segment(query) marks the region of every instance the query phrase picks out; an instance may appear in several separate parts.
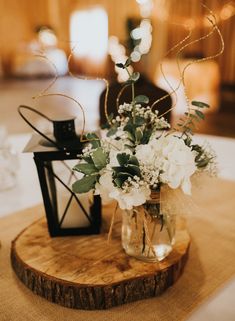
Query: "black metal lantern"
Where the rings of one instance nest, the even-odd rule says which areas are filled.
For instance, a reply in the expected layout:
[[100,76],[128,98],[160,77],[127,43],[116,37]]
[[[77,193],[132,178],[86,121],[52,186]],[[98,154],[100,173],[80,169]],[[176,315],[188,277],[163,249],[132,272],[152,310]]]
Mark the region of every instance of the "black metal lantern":
[[[30,107],[26,106],[20,106],[18,110],[23,119],[34,129],[38,132],[34,134],[25,148],[24,152],[33,152],[39,178],[47,220],[49,232],[51,236],[81,235],[88,234],[99,234],[101,223],[101,202],[100,197],[91,193],[80,194],[79,196],[72,191],[71,186],[76,180],[80,178],[72,169],[77,162],[79,153],[81,153],[83,147],[78,136],[76,134],[75,129],[74,118],[52,121],[44,115]],[[28,109],[53,122],[54,135],[48,136],[42,133],[27,120],[21,110]]]

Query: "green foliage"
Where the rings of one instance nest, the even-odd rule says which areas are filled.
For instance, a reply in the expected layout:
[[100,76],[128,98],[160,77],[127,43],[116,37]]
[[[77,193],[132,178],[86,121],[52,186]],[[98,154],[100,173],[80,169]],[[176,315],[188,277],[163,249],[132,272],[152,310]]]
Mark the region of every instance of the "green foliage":
[[[134,146],[140,144],[144,144],[148,143],[154,129],[149,120],[139,115],[136,115],[135,110],[135,104],[149,104],[149,99],[146,95],[142,95],[134,96],[134,83],[138,80],[140,76],[139,72],[133,72],[131,75],[128,69],[131,63],[131,58],[128,58],[124,65],[122,62],[115,65],[118,67],[126,70],[130,78],[125,82],[125,85],[132,85],[132,101],[131,103],[133,107],[133,111],[130,112],[126,111],[122,113],[122,117],[128,117],[129,119],[128,123],[125,125],[124,130],[126,132],[129,143],[125,146],[132,150]],[[116,122],[109,130],[107,136],[109,137],[115,134],[120,123]]]
[[72,186],[72,189],[74,193],[85,193],[89,191],[95,187],[95,184],[98,178],[98,175],[88,175],[90,176],[85,176],[81,179],[76,181]]
[[117,63],[116,66],[122,69],[126,69],[129,65],[130,67],[131,62],[131,58],[130,57],[126,60],[125,64],[121,63]]
[[115,185],[119,188],[121,188],[123,184],[123,183],[125,180],[125,179],[118,177],[116,177],[113,181]]
[[109,129],[107,133],[107,137],[113,136],[117,131],[118,127],[118,124],[113,125],[110,129]]
[[106,166],[107,162],[107,155],[103,150],[101,147],[99,147],[92,153],[91,157],[95,166],[98,170],[100,170]]
[[[76,193],[84,193],[89,191],[95,187],[95,184],[98,180],[100,176],[100,170],[101,170],[105,167],[106,167],[108,161],[108,157],[107,155],[102,148],[103,147],[97,147],[90,155],[86,156],[83,156],[83,161],[84,159],[85,163],[80,163],[75,166],[74,166],[73,170],[77,171],[84,174],[84,177],[76,181],[72,186],[73,191]],[[94,133],[94,135],[89,134],[89,136],[88,137],[93,139],[97,137]]]
[[202,114],[204,113],[198,110],[195,110],[196,115],[200,118],[204,120],[205,118],[204,114]]
[[195,161],[198,168],[205,168],[210,162],[212,158],[207,156],[203,147],[197,144],[195,144],[191,146],[191,149],[197,152],[197,156],[195,157]]
[[135,131],[135,142],[137,145],[140,144],[143,137],[143,132],[141,128],[139,127],[137,127]]
[[117,159],[120,166],[123,166],[127,164],[130,158],[130,155],[125,153],[119,153],[121,154],[117,154]]
[[200,108],[209,108],[211,107],[207,104],[203,102],[197,101],[192,101],[191,104]]
[[81,163],[74,166],[73,170],[80,172],[86,175],[88,175],[93,174],[98,172],[98,169],[94,164],[90,163]]
[[131,81],[135,82],[139,79],[140,75],[140,73],[139,72],[136,72],[132,73],[132,74],[129,79],[129,81]]
[[140,169],[139,167],[139,163],[137,159],[134,155],[130,155],[126,153],[121,153],[117,155],[117,159],[120,166],[118,166],[112,167],[113,171],[113,181],[116,186],[120,187],[127,181],[129,177],[132,178],[135,176],[141,177]]
[[139,95],[135,97],[134,102],[137,103],[141,103],[148,104],[149,102],[149,98],[147,96],[143,95]]
[[139,163],[137,158],[135,157],[137,156],[131,155],[130,154],[129,163],[130,164],[134,165],[139,166]]
[[101,145],[99,137],[94,133],[88,133],[86,136],[87,139],[94,149],[95,148],[100,147]]
[[144,125],[146,121],[145,120],[143,117],[137,115],[135,118],[135,126],[140,126]]
[[153,132],[153,127],[149,126],[145,119],[143,117],[137,116],[136,119],[135,123],[133,122],[133,118],[131,118],[127,125],[124,127],[124,131],[127,133],[127,137],[131,144],[127,147],[132,147],[137,145],[140,144],[147,144]]
[[120,68],[125,69],[125,65],[121,63],[116,63],[116,66]]
[[[198,108],[191,107],[189,111],[184,113],[184,117],[182,117],[179,119],[178,126],[183,132],[186,136],[191,135],[192,135],[194,130],[196,127],[196,122],[200,122],[200,121],[205,119],[205,116],[202,110],[203,108],[209,108],[209,105],[203,102],[196,101],[192,101],[190,105],[194,106]],[[199,107],[201,110],[198,110]]]
[[152,130],[150,129],[145,128],[143,134],[143,136],[141,140],[141,144],[147,144],[149,141],[152,134]]
[[185,140],[184,138],[185,145],[188,145],[186,146],[191,147],[192,139],[190,136],[186,136]]

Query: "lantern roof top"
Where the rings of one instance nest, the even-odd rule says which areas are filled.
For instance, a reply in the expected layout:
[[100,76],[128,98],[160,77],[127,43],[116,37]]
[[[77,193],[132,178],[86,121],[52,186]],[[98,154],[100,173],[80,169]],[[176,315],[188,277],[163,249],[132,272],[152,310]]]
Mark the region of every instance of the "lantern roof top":
[[81,151],[82,145],[80,141],[80,137],[78,135],[75,139],[62,142],[57,142],[53,135],[51,134],[47,135],[51,140],[55,141],[55,145],[49,141],[48,141],[40,135],[36,133],[33,133],[31,137],[24,149],[23,152],[28,153],[30,152],[35,153],[57,152],[66,151]]

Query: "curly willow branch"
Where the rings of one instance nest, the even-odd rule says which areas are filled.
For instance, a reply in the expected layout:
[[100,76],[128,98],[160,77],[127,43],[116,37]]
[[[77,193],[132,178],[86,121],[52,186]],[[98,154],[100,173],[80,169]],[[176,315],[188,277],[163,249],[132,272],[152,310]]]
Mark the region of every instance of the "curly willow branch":
[[[184,93],[186,98],[188,108],[190,106],[190,102],[187,95],[185,87],[185,72],[189,66],[195,63],[199,63],[199,62],[211,59],[214,56],[205,57],[207,58],[196,59],[187,64],[184,68],[182,72],[181,70],[179,60],[180,55],[184,50],[185,49],[191,45],[199,42],[207,38],[213,34],[215,30],[214,26],[213,29],[207,34],[206,35],[192,41],[180,48],[179,50],[176,54],[177,60],[176,58],[177,63],[177,67],[180,75],[180,80],[174,91],[175,92],[179,89],[181,84],[183,84]],[[173,110],[176,104],[173,106],[168,110],[159,116],[161,116],[161,117],[166,114]]]
[[[182,82],[184,89],[185,96],[187,101],[188,107],[190,106],[190,102],[186,92],[185,85],[185,73],[189,66],[195,63],[197,63],[209,60],[217,56],[217,53],[214,57],[214,55],[199,59],[195,59],[189,63],[185,66],[182,72],[181,71],[179,60],[180,54],[183,50],[191,45],[199,42],[210,37],[212,35],[213,35],[216,30],[215,26],[212,22],[212,28],[210,32],[204,36],[195,40],[184,46],[183,46],[177,54],[177,65],[179,72],[181,76],[180,80],[180,84]],[[207,16],[208,21],[210,21],[210,20]]]
[[65,94],[59,93],[48,93],[44,94],[40,96],[37,97],[39,98],[51,96],[59,96],[70,99],[71,100],[76,103],[81,110],[83,115],[83,120],[82,131],[80,141],[83,142],[87,142],[88,140],[84,138],[85,126],[85,113],[83,108],[81,104],[75,99]]
[[[175,90],[176,90],[180,87],[181,83],[183,84],[185,95],[188,103],[189,111],[190,109],[190,104],[189,99],[186,93],[185,84],[185,73],[189,66],[195,63],[199,63],[204,62],[217,57],[221,55],[223,53],[224,49],[224,43],[222,35],[216,23],[216,20],[214,15],[207,7],[203,5],[204,7],[208,9],[210,13],[215,20],[215,22],[211,19],[208,16],[207,19],[210,23],[212,25],[212,29],[209,33],[204,36],[194,40],[181,48],[179,52],[177,54],[177,63],[178,69],[180,73],[180,81],[178,85]],[[216,53],[207,57],[202,58],[200,59],[196,59],[190,62],[184,67],[182,71],[181,72],[179,61],[179,54],[187,47],[202,40],[209,38],[210,36],[214,34],[215,31],[219,35],[221,46],[220,50]],[[167,113],[173,109],[171,107],[171,109],[160,115],[161,116],[165,115]]]
[[42,54],[36,54],[33,56],[44,59],[52,65],[55,71],[54,77],[52,81],[50,82],[48,86],[37,95],[32,97],[34,99],[40,98],[39,97],[44,95],[54,84],[57,81],[58,77],[58,70],[55,64],[48,58],[44,52],[40,53]]
[[[175,93],[175,91],[169,82],[166,78],[166,77],[162,69],[162,63],[160,64],[161,72],[165,80],[168,84],[172,91],[171,93],[164,96],[157,100],[151,105],[151,109],[158,103],[163,100],[167,98],[167,97],[171,97],[171,94]],[[189,33],[183,40],[182,40],[171,48],[166,54],[165,57],[171,52],[175,49],[180,45],[184,43],[190,36],[191,34],[191,29]],[[119,92],[116,101],[116,105],[117,111],[119,106],[119,101],[121,96],[126,88],[130,86],[131,85],[125,85]],[[177,96],[176,97],[177,99]]]
[[[75,75],[71,72],[70,67],[70,62],[73,56],[75,50],[77,46],[77,44],[75,44],[71,50],[71,51],[68,57],[67,62],[69,74],[71,77],[82,80],[100,80],[104,82],[106,87],[105,97],[104,104],[104,108],[105,116],[107,120],[110,125],[112,124],[109,118],[108,113],[108,109],[107,105],[109,90],[109,83],[107,79],[98,77],[88,77]],[[71,41],[70,43],[72,43]]]
[[116,108],[118,111],[119,105],[120,98],[125,89],[130,86],[129,83],[128,85],[124,85],[123,87],[119,92],[116,99]]
[[[176,105],[177,101],[177,96],[176,94],[177,88],[175,89],[173,88],[165,75],[165,74],[163,70],[163,63],[160,63],[160,68],[161,74],[162,74],[164,79],[172,91],[168,94],[167,94],[162,97],[158,99],[151,105],[151,109],[160,102],[166,99],[166,98],[171,97],[172,94],[175,94],[176,100],[173,106],[168,110],[166,111],[168,112],[173,109]],[[171,48],[170,48],[164,56],[164,58],[166,57],[173,51],[178,47],[181,45],[190,38],[192,34],[192,30],[190,28],[188,34],[188,35],[179,42],[176,44]]]
[[221,47],[218,53],[215,54],[198,60],[195,60],[191,62],[187,65],[184,68],[181,75],[184,88],[185,95],[188,102],[188,114],[183,125],[185,124],[190,116],[189,115],[191,111],[190,103],[186,92],[184,78],[185,72],[188,67],[194,63],[197,63],[209,60],[213,58],[215,58],[219,56],[223,53],[224,49],[224,43],[222,35],[216,23],[216,19],[215,15],[204,5],[203,5],[210,13],[214,19],[215,21],[214,21],[208,17],[207,18],[207,19],[211,24],[213,28],[213,32],[216,31],[219,36],[221,43]]

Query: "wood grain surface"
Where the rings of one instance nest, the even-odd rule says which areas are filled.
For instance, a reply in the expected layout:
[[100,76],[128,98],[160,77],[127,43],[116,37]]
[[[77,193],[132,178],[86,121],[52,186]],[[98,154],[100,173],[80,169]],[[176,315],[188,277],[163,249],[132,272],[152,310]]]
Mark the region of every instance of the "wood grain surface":
[[41,296],[52,302],[71,308],[94,310],[92,309],[105,309],[122,304],[159,295],[175,282],[182,272],[186,261],[189,247],[190,239],[183,221],[178,221],[176,236],[176,242],[173,250],[168,257],[159,263],[146,263],[126,255],[121,245],[120,232],[120,222],[114,225],[112,239],[108,244],[107,237],[111,211],[111,207],[106,207],[103,219],[103,232],[99,235],[49,238],[45,219],[40,219],[22,231],[12,243],[11,254],[11,260],[13,268],[21,281],[36,294]]

